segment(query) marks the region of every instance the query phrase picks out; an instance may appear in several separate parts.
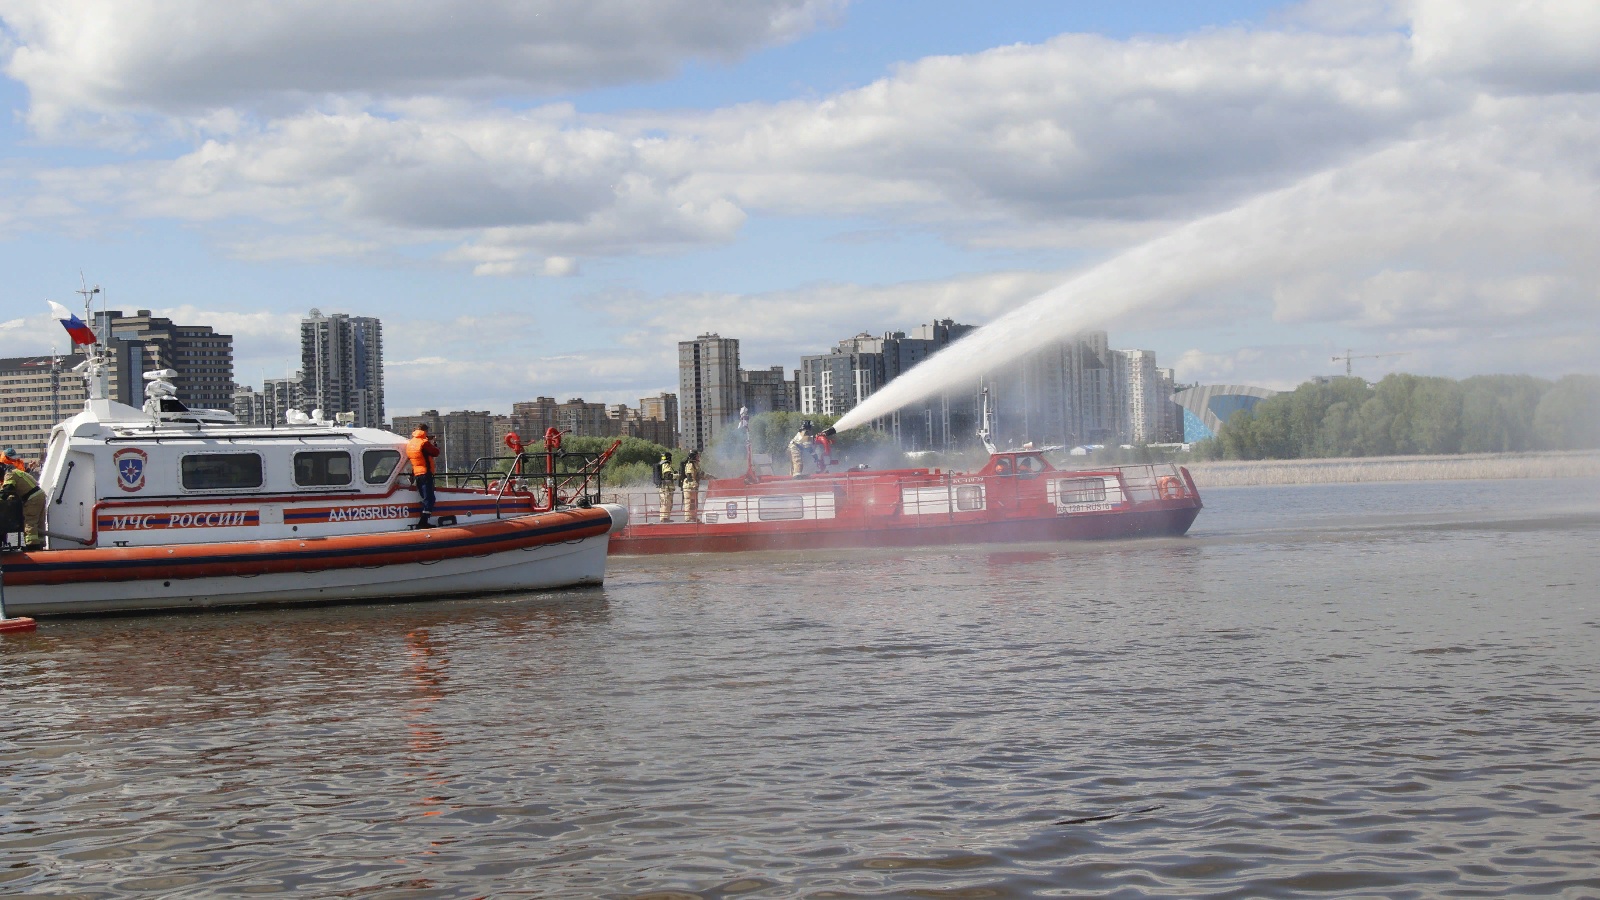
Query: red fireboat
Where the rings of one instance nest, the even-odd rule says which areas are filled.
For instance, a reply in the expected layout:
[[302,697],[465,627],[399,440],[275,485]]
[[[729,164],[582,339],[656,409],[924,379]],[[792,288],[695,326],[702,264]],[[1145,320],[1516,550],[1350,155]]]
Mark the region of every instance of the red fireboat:
[[1140,465],[1068,470],[1057,468],[1037,449],[997,451],[989,442],[987,425],[979,435],[991,452],[986,465],[970,475],[923,468],[869,471],[856,469],[794,477],[759,473],[747,450],[747,470],[742,476],[708,480],[688,506],[679,495],[665,511],[654,494],[640,493],[614,498],[629,505],[628,524],[610,535],[610,554],[645,554],[1050,541],[1184,535],[1204,506],[1188,469],[1174,465]]

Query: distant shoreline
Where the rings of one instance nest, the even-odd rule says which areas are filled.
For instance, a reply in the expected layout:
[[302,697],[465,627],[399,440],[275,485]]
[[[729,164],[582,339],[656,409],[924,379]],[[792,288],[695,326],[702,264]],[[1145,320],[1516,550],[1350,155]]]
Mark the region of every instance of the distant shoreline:
[[1462,480],[1600,477],[1600,451],[1569,451],[1532,453],[1492,453],[1434,456],[1403,456],[1321,459],[1238,461],[1197,461],[1186,464],[1199,488],[1215,487],[1436,480]]

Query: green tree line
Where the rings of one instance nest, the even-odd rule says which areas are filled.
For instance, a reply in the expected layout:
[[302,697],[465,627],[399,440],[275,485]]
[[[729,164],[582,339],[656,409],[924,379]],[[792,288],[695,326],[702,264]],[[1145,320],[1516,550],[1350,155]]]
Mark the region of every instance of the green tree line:
[[1554,381],[1523,375],[1476,376],[1462,380],[1393,373],[1374,385],[1349,377],[1302,384],[1296,389],[1259,402],[1253,409],[1234,414],[1215,437],[1199,444],[1195,451],[1211,458],[1270,459],[1600,449],[1600,375],[1570,375]]

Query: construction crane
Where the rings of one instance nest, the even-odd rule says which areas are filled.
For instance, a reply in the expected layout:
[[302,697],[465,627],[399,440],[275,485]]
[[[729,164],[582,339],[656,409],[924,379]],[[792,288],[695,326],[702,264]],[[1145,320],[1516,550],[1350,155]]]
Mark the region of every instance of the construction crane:
[[1346,377],[1353,377],[1351,361],[1358,358],[1365,359],[1374,359],[1407,355],[1407,352],[1398,352],[1371,354],[1353,354],[1353,351],[1347,348],[1346,354],[1342,356],[1335,355],[1331,357],[1331,361],[1336,362],[1343,360],[1346,365]]

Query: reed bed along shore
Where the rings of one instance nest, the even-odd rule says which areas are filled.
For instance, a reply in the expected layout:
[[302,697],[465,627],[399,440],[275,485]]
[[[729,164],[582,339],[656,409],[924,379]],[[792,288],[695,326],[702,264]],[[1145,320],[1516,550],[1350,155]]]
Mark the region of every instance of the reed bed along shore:
[[1473,454],[1438,456],[1403,456],[1301,460],[1220,461],[1197,461],[1186,464],[1199,488],[1213,487],[1398,481],[1600,477],[1600,451],[1573,451],[1568,452]]

